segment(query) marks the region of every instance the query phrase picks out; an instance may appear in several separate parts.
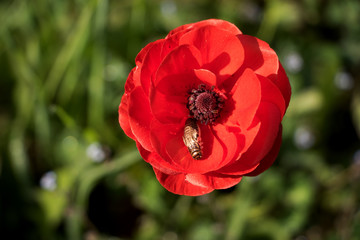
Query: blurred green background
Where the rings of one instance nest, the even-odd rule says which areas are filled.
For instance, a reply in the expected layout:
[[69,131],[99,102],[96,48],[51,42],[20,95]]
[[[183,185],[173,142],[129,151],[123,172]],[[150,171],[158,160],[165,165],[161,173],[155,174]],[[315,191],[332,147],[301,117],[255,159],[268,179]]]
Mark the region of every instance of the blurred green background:
[[[359,0],[304,0],[300,1],[172,0],[88,0],[2,0],[0,4],[0,218],[0,239],[110,239],[213,240],[262,239],[287,240],[353,240],[360,239],[360,6]],[[284,140],[278,160],[268,171],[255,178],[245,178],[238,186],[199,197],[176,196],[168,192],[158,183],[150,166],[141,159],[132,140],[126,137],[118,125],[117,112],[126,78],[134,64],[135,55],[148,43],[164,36],[172,29],[180,25],[209,18],[220,18],[233,22],[246,34],[253,35],[266,41],[275,49],[287,72],[293,89],[293,95],[284,123]]]

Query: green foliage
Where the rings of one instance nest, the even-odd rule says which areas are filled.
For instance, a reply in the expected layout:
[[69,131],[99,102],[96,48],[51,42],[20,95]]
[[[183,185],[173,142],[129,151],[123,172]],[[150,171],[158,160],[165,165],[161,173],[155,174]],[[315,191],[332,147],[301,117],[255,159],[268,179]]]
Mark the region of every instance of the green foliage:
[[[360,91],[359,87],[360,49],[360,2],[356,0],[300,1],[201,0],[109,1],[103,0],[49,1],[41,0],[27,1],[16,0],[0,2],[0,153],[0,237],[10,236],[15,239],[210,239],[277,239],[330,239],[359,239],[360,233]],[[134,143],[124,135],[117,122],[117,110],[127,76],[133,66],[136,54],[149,42],[165,36],[168,31],[180,25],[208,18],[221,18],[233,22],[246,34],[254,35],[268,42],[277,52],[288,74],[293,90],[293,96],[284,123],[282,150],[276,162],[267,172],[256,178],[245,178],[238,186],[199,197],[176,196],[168,192],[157,182],[150,166],[141,160]]]

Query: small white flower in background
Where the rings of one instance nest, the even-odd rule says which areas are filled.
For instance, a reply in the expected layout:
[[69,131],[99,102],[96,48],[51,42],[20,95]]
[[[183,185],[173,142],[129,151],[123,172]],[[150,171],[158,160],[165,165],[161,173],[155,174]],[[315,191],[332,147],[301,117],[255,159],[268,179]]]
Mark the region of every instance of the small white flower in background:
[[177,7],[174,1],[166,0],[168,1],[163,1],[161,4],[161,11],[163,15],[167,16],[171,16],[177,12]]
[[260,21],[262,17],[263,14],[261,9],[260,6],[255,3],[251,2],[246,2],[248,3],[243,4],[242,8],[240,9],[241,15],[245,17],[248,21],[253,22],[255,23]]
[[295,240],[307,240],[309,239],[305,236],[302,235],[297,237],[296,236]]
[[208,204],[210,202],[210,198],[209,195],[203,195],[196,197],[197,202],[201,204]]
[[307,127],[301,126],[302,127],[298,127],[295,131],[294,138],[294,142],[296,146],[300,149],[307,149],[311,148],[314,144],[316,139],[315,140],[315,136],[311,130]]
[[164,240],[176,240],[178,239],[178,235],[174,232],[168,232],[164,233],[164,234],[162,238]]
[[360,149],[358,150],[354,153],[353,159],[353,163],[357,165],[360,165]]
[[48,172],[47,172],[41,177],[40,182],[40,186],[44,189],[50,191],[52,191],[56,189],[57,185],[57,176],[55,172],[54,171],[50,171]]
[[302,70],[303,66],[303,59],[299,53],[295,52],[291,52],[285,57],[284,62],[284,66],[288,71],[293,73],[297,73]]
[[101,162],[105,160],[106,156],[106,154],[102,147],[99,143],[92,143],[91,146],[90,144],[86,150],[86,153],[89,158],[95,162]]
[[352,77],[349,73],[345,72],[339,72],[335,75],[334,80],[336,87],[342,90],[350,90],[352,89],[354,85],[354,81]]

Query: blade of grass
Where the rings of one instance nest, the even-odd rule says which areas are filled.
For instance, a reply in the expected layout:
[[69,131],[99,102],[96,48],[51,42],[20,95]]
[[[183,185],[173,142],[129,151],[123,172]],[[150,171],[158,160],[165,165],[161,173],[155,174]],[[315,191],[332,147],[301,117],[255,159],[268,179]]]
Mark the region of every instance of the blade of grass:
[[92,26],[90,23],[95,9],[99,1],[100,0],[94,0],[88,1],[83,9],[81,14],[72,32],[69,36],[66,42],[61,50],[58,55],[51,69],[45,84],[45,90],[48,99],[51,99],[54,95],[67,68],[71,62],[71,59],[82,52],[87,42],[88,38],[89,31]]
[[76,201],[77,205],[84,209],[86,206],[86,200],[91,190],[96,183],[101,179],[107,176],[118,173],[123,170],[135,163],[141,159],[140,155],[137,149],[131,152],[108,163],[97,165],[85,171],[81,174],[80,179],[79,185],[76,197]]
[[250,181],[243,181],[237,189],[236,195],[236,199],[232,208],[232,212],[230,213],[229,220],[227,225],[228,227],[225,236],[225,240],[236,240],[241,239],[248,215],[250,209],[254,198],[252,189],[252,185]]
[[82,227],[81,225],[83,221],[78,220],[84,216],[87,205],[87,200],[92,190],[96,184],[98,182],[103,178],[120,172],[127,168],[141,159],[140,155],[137,149],[108,163],[93,166],[89,169],[85,169],[80,175],[78,179],[78,187],[75,196],[75,201],[70,213],[68,216],[66,225],[67,229],[68,239],[82,239],[81,232]]
[[190,208],[194,198],[189,196],[180,196],[177,201],[169,215],[168,218],[167,224],[170,224],[178,227],[185,223],[186,218],[189,213]]
[[92,34],[94,39],[93,44],[92,50],[91,69],[88,89],[89,95],[88,114],[88,118],[90,127],[97,129],[101,129],[103,127],[104,115],[103,103],[104,97],[104,80],[105,58],[105,38],[104,40],[105,32],[106,21],[107,5],[108,5],[107,1],[102,1],[97,7],[95,17],[95,22]]
[[25,143],[25,130],[28,126],[33,113],[36,96],[35,97],[36,89],[36,84],[38,81],[37,75],[33,72],[20,49],[14,49],[8,49],[8,56],[15,75],[16,83],[14,92],[15,118],[11,125],[8,149],[15,174],[22,184],[27,185],[29,182],[29,166]]
[[80,79],[81,68],[83,67],[81,63],[82,63],[80,56],[78,55],[79,56],[74,56],[68,69],[65,74],[64,78],[61,85],[60,86],[58,94],[58,99],[60,104],[64,106],[68,103],[73,96],[74,92],[76,91],[76,87],[78,82],[79,77]]

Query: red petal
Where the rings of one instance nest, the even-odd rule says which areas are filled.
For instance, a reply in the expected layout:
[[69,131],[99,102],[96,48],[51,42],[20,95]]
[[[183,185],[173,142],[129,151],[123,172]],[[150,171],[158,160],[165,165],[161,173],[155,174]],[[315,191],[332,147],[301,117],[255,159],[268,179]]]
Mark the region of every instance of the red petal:
[[163,59],[173,50],[177,47],[179,46],[179,40],[183,34],[182,32],[178,33],[177,33],[170,36],[168,35],[165,39],[162,50],[161,51],[161,58]]
[[246,130],[250,125],[253,121],[255,115],[261,100],[261,87],[260,82],[258,78],[251,69],[246,69],[244,73],[238,78],[229,96],[225,103],[224,108],[221,113],[226,125],[230,125],[232,124],[239,125],[242,130]]
[[234,159],[238,161],[234,161],[232,163],[225,165],[220,169],[216,171],[216,172],[228,175],[242,175],[246,173],[250,172],[255,169],[258,165],[258,164],[243,162],[245,161],[239,161],[237,160],[242,158],[241,157],[242,154],[247,151],[253,142],[259,131],[261,124],[259,121],[254,121],[254,126],[249,129],[249,130],[242,132],[242,136],[245,136],[245,141],[244,146],[238,154],[236,159]]
[[171,175],[164,173],[159,170],[155,168],[153,168],[157,178],[161,185],[163,186],[169,191],[173,193],[181,195],[196,196],[203,195],[208,193],[214,190],[214,189],[207,187],[198,186],[190,183],[191,182],[186,181],[186,175],[184,174],[179,174]]
[[187,101],[188,93],[190,89],[197,88],[197,86],[201,83],[199,80],[195,75],[194,71],[192,70],[189,72],[185,72],[181,74],[177,74],[169,75],[165,77],[162,78],[155,87],[157,92],[158,91],[166,95],[181,97],[185,100],[180,101],[182,102]]
[[242,32],[233,24],[227,21],[219,19],[207,19],[209,20],[205,20],[195,23],[193,27],[195,28],[199,28],[205,26],[214,26],[220,29],[230,32],[235,35],[242,34]]
[[223,30],[214,26],[205,26],[203,27],[197,28],[184,34],[179,43],[180,45],[187,44],[194,46],[201,52],[202,60],[202,68],[210,70],[218,76],[217,85],[219,85],[227,78],[238,70],[244,62],[244,50],[241,43],[234,33],[224,30]]
[[252,144],[256,137],[259,132],[261,125],[261,123],[259,119],[255,116],[254,120],[250,127],[246,130],[241,133],[245,136],[245,143],[244,148],[243,148],[241,153],[243,153],[247,151]]
[[179,35],[180,36],[189,31],[192,29],[193,29],[194,23],[192,23],[188,24],[182,25],[170,31],[168,35],[167,34],[166,39],[175,35]]
[[179,135],[183,132],[183,128],[185,121],[185,119],[182,123],[170,124],[163,124],[155,119],[154,118],[151,124],[151,133],[150,135],[151,139],[151,143],[153,147],[155,152],[165,161],[172,165],[172,166],[180,171],[183,168],[179,167],[176,167],[175,164],[170,157],[167,152],[166,146],[168,141],[175,136]]
[[249,166],[253,166],[259,163],[266,155],[271,149],[278,134],[279,127],[281,122],[281,114],[276,105],[268,102],[262,102],[258,110],[257,115],[261,122],[261,126],[259,131],[255,139],[247,152],[244,153],[238,161],[242,162]]
[[277,157],[280,150],[281,143],[282,139],[282,129],[280,126],[279,131],[277,137],[273,146],[269,153],[261,160],[259,166],[253,171],[245,175],[250,176],[256,176],[268,169],[274,162]]
[[119,123],[121,127],[127,136],[135,140],[135,136],[133,134],[129,123],[128,108],[128,96],[125,92],[124,95],[122,97],[121,102],[119,106],[118,112],[119,116],[118,117]]
[[240,128],[233,126],[225,126],[221,124],[217,124],[217,125],[212,126],[212,131],[213,135],[217,138],[222,145],[225,153],[227,155],[222,159],[220,160],[218,165],[217,168],[218,169],[237,159],[245,146],[245,137],[243,133],[242,135]]
[[213,173],[201,174],[187,174],[185,178],[186,181],[194,185],[206,187],[213,189],[224,189],[229,188],[237,184],[241,181],[242,177],[243,176],[232,176],[211,172]]
[[[190,154],[182,139],[183,133],[183,127],[180,131],[169,133],[166,137],[162,138],[166,145],[166,150],[169,156],[172,160],[183,172],[192,173],[204,173],[216,170],[221,162],[226,156],[225,144],[221,142],[221,140],[214,136],[212,131],[209,126],[200,124],[199,126],[200,132],[200,136],[199,141],[201,144],[203,157],[198,160],[193,159]],[[159,131],[166,131],[168,130],[163,130],[159,129]]]
[[265,42],[252,36],[246,35],[237,35],[242,44],[245,50],[244,55],[245,53],[245,59],[243,64],[242,69],[250,68],[254,70],[256,74],[261,75],[267,77],[278,72],[279,66],[279,61],[277,56],[274,50],[270,48],[270,46]]
[[273,103],[278,107],[280,112],[281,112],[281,116],[284,116],[285,112],[285,101],[283,96],[281,92],[277,86],[268,78],[262,76],[258,76],[261,84],[261,93],[262,97],[261,101],[269,102]]
[[134,135],[141,145],[147,150],[152,151],[152,146],[150,140],[150,124],[153,118],[150,110],[150,106],[149,101],[146,96],[141,87],[137,87],[130,93],[129,106],[129,121],[131,129]]
[[167,174],[177,174],[179,173],[178,169],[174,168],[174,166],[175,165],[171,164],[162,158],[155,152],[150,152],[146,150],[142,147],[140,143],[136,142],[136,144],[143,159],[154,167]]
[[150,94],[150,100],[151,110],[155,118],[164,124],[177,123],[181,122],[183,119],[188,117],[189,111],[186,106],[187,102],[186,96],[178,96],[174,95],[164,94],[152,87]]
[[124,86],[125,92],[126,93],[130,94],[130,93],[135,87],[140,85],[139,79],[137,78],[137,80],[135,83],[134,77],[134,73],[136,72],[135,76],[138,77],[138,72],[137,67],[136,67],[134,68],[133,68],[129,74]]
[[156,88],[152,87],[151,89],[150,98],[152,112],[159,121],[163,123],[176,123],[181,122],[184,118],[188,118],[189,114],[189,111],[186,106],[187,103],[188,93],[190,89],[195,88],[202,83],[212,86],[216,85],[216,76],[208,70],[202,69],[195,69],[191,73],[185,74],[173,75],[168,78],[164,78],[158,85]]
[[[218,170],[217,172],[226,174],[231,175],[241,175],[246,174],[252,171],[258,167],[259,163],[266,155],[270,150],[273,145],[278,133],[279,126],[281,119],[281,115],[276,105],[266,102],[262,102],[257,113],[256,120],[252,129],[244,133],[246,137],[246,141],[244,149],[249,149],[242,154],[238,160]],[[249,142],[251,144],[249,147]]]
[[161,62],[160,54],[161,52],[164,39],[160,39],[152,44],[143,60],[143,64],[141,70],[140,76],[141,84],[146,95],[148,96],[150,87],[151,80],[154,76]]
[[207,19],[209,20],[204,20],[199,22],[183,25],[176,28],[169,33],[168,36],[171,36],[180,32],[183,34],[183,33],[195,28],[199,28],[205,26],[214,26],[223,30],[226,30],[234,34],[234,35],[239,34],[241,34],[241,31],[233,24],[227,21],[222,20],[218,19]]
[[240,30],[234,25],[224,20],[210,19],[211,20],[206,20],[195,23],[194,23],[183,25],[173,30],[166,36],[162,51],[161,52],[161,57],[163,58],[171,51],[175,48],[179,46],[179,41],[182,36],[186,33],[196,28],[197,28],[205,26],[215,26],[223,30],[226,30],[233,33],[234,35],[239,34],[241,34]]
[[208,85],[209,86],[216,86],[216,78],[215,74],[208,70],[204,69],[195,69],[194,72],[195,76],[204,84]]
[[135,64],[138,66],[142,64],[144,59],[148,52],[150,48],[152,48],[155,43],[156,42],[152,42],[148,44],[142,49],[141,50],[138,54],[135,59]]
[[282,93],[283,96],[285,100],[285,105],[287,109],[288,106],[290,101],[291,93],[291,88],[290,83],[287,76],[285,71],[281,64],[279,62],[279,69],[277,77],[274,81],[274,82],[278,87]]
[[255,37],[247,35],[237,35],[237,36],[243,47],[244,51],[244,59],[242,65],[236,74],[235,77],[226,79],[224,82],[222,87],[225,89],[231,89],[234,84],[235,84],[237,79],[236,75],[240,74],[248,68],[252,69],[255,73],[262,76],[269,77],[273,80],[277,75],[279,67],[279,61],[277,56],[274,50],[265,42]]
[[258,163],[254,164],[253,162],[248,163],[243,161],[237,161],[242,158],[241,157],[242,154],[247,151],[252,144],[260,129],[261,123],[256,117],[256,119],[252,125],[248,130],[242,132],[242,136],[245,136],[244,145],[243,147],[236,157],[235,161],[234,161],[229,164],[225,165],[220,169],[216,171],[219,173],[230,175],[242,175],[246,173],[250,172],[255,169],[258,165]]
[[183,104],[183,103],[187,104],[189,93],[190,90],[196,88],[201,84],[205,84],[209,86],[216,86],[216,77],[211,71],[204,69],[194,69],[187,72],[171,75],[165,77],[159,81],[156,87],[156,91],[164,94],[170,96],[175,102],[175,100],[179,103]]
[[176,48],[167,55],[159,67],[154,84],[156,87],[159,82],[165,78],[169,78],[169,76],[181,74],[192,73],[194,69],[198,69],[200,65],[201,57],[199,52],[194,46],[184,45]]
[[238,160],[233,163],[226,166],[218,170],[217,172],[223,174],[237,176],[246,174],[254,170],[258,167],[259,163],[253,164],[255,163],[251,163],[243,162]]

